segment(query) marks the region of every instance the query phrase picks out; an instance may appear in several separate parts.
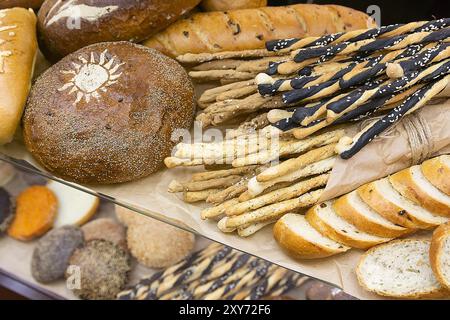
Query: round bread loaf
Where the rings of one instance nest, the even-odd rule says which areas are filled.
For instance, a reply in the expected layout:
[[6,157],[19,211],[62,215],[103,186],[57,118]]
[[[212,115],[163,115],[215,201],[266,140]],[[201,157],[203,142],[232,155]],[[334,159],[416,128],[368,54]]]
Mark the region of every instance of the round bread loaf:
[[79,289],[74,289],[74,293],[82,299],[96,300],[115,299],[116,295],[124,288],[128,280],[128,274],[131,269],[129,256],[125,251],[111,242],[103,240],[93,240],[88,242],[85,246],[76,250],[71,257],[69,263],[71,268],[67,270],[66,276],[69,280],[72,275],[70,271],[78,269],[80,273],[80,285]]
[[27,147],[41,165],[56,175],[75,182],[93,184],[97,183],[106,184],[126,182],[147,176],[160,168],[164,158],[170,154],[175,144],[170,138],[175,129],[188,129],[192,124],[195,108],[193,85],[184,69],[175,61],[154,50],[128,42],[96,43],[66,57],[54,65],[40,76],[31,90],[23,119],[24,140]]
[[60,228],[54,229],[46,234],[44,237],[39,240],[37,245],[34,250],[31,263],[31,272],[34,279],[39,282],[44,283],[48,283],[63,278],[69,263],[69,260],[74,251],[84,243],[83,233],[78,227],[72,226],[66,226]]
[[168,26],[197,5],[201,0],[145,0],[135,1],[113,0],[71,0],[67,1],[55,0],[47,0],[42,6],[38,15],[38,28],[40,47],[48,59],[57,60],[79,49],[91,44],[110,41],[126,41],[139,42],[149,37]]

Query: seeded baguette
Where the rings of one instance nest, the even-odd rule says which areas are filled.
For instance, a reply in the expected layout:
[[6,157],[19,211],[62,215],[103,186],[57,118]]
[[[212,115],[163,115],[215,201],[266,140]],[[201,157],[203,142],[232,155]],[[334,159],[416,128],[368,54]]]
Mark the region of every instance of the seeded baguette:
[[436,278],[440,283],[443,287],[450,291],[450,223],[446,223],[437,228],[434,232],[431,243],[430,252],[430,261],[432,269]]

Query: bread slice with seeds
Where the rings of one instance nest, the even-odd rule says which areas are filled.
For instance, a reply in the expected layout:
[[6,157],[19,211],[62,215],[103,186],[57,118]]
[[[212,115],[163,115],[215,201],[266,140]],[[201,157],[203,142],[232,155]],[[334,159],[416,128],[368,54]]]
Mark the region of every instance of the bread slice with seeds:
[[333,207],[335,212],[342,218],[363,232],[381,237],[390,238],[399,237],[411,231],[411,229],[408,229],[395,224],[382,216],[375,211],[362,200],[356,191],[354,191],[337,199],[334,203]]
[[332,202],[328,201],[319,205],[316,205],[307,212],[306,217],[307,221],[318,231],[323,235],[338,242],[354,248],[365,249],[372,247],[378,244],[386,242],[390,240],[390,238],[384,238],[368,234],[359,230],[353,225],[348,222],[335,213]]
[[394,223],[404,227],[414,229],[414,228],[427,229],[441,224],[447,222],[447,219],[443,217],[437,216],[399,194],[390,183],[388,178],[384,178],[360,187],[357,191],[362,200],[370,206],[374,210],[387,219]]
[[423,174],[420,166],[414,166],[401,171],[391,176],[390,181],[394,188],[405,197],[419,205],[436,214],[441,216],[450,217],[450,197],[441,191],[428,181]]
[[431,243],[430,252],[430,260],[431,266],[435,275],[437,279],[443,287],[450,291],[450,223],[447,223],[440,226],[434,231]]
[[276,222],[273,230],[274,238],[284,250],[292,256],[299,259],[314,259],[327,257],[348,251],[350,248],[340,243],[334,241],[324,236],[313,228],[306,220],[304,215],[297,214],[286,214]]
[[434,275],[430,265],[428,256],[430,247],[430,241],[409,239],[407,240],[398,240],[385,244],[380,245],[369,250],[362,256],[356,269],[357,278],[361,286],[367,290],[383,296],[407,299],[439,298],[445,296],[446,293],[437,280]]
[[425,161],[421,166],[422,172],[425,177],[429,181],[437,188],[442,192],[449,196],[450,196],[450,155],[444,155]]

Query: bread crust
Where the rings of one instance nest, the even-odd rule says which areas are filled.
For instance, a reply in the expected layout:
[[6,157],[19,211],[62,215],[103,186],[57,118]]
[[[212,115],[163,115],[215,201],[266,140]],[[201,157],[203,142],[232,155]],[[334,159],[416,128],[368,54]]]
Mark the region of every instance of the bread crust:
[[434,231],[431,243],[430,250],[430,264],[436,278],[443,287],[450,292],[450,279],[446,279],[443,274],[440,264],[441,257],[444,252],[444,244],[446,239],[450,237],[450,223],[447,223],[440,226]]
[[442,157],[438,157],[425,161],[421,166],[422,172],[427,179],[437,188],[444,193],[450,196],[450,179],[447,177],[450,177],[450,168],[446,164],[442,162]]
[[334,203],[333,207],[336,213],[341,217],[353,225],[358,229],[369,234],[372,234],[381,237],[390,238],[394,238],[399,237],[406,234],[412,231],[406,228],[402,229],[404,230],[398,229],[390,228],[386,226],[370,220],[365,217],[352,207],[348,201],[348,194],[337,199]]
[[41,6],[44,1],[45,0],[2,0],[0,3],[0,9],[11,8],[15,7],[30,8],[37,9]]
[[306,214],[306,220],[319,232],[323,235],[335,241],[354,248],[363,249],[367,249],[372,247],[378,244],[388,241],[388,239],[384,239],[379,241],[369,241],[357,240],[347,235],[343,232],[336,230],[319,217],[316,209],[321,205],[317,205],[310,209]]
[[262,7],[267,6],[267,0],[202,0],[201,5],[202,9],[206,11],[225,11],[230,10],[245,9]]
[[40,47],[46,57],[51,60],[56,61],[77,50],[91,44],[110,41],[125,41],[140,42],[168,26],[198,4],[201,0],[152,0],[130,1],[104,0],[72,0],[69,7],[62,0],[48,0],[42,5],[38,15],[38,30]]
[[209,53],[225,51],[234,51],[265,48],[265,41],[287,38],[311,36],[320,36],[325,34],[358,29],[367,29],[369,20],[369,28],[376,25],[363,13],[346,7],[309,4],[298,4],[284,7],[266,7],[254,9],[246,9],[223,12],[216,12],[196,13],[186,19],[181,19],[164,30],[144,42],[144,45],[157,49],[172,57],[188,53]]
[[446,217],[450,217],[450,207],[434,199],[429,196],[414,182],[410,167],[397,173],[389,177],[389,179],[394,188],[403,196],[417,204],[434,213],[438,215]]
[[23,120],[24,141],[27,148],[40,164],[49,171],[70,181],[89,184],[108,184],[125,182],[145,177],[159,169],[163,164],[164,158],[170,155],[176,141],[172,141],[172,135],[176,129],[188,129],[192,125],[195,108],[194,91],[193,86],[185,70],[175,61],[152,49],[126,42],[96,43],[66,57],[46,71],[35,83],[29,98]]
[[0,58],[0,92],[2,92],[0,106],[0,145],[8,143],[12,141],[21,118],[28,94],[30,89],[37,49],[37,43],[35,30],[36,24],[36,15],[30,10],[19,8],[0,10],[0,17],[1,25],[4,30],[1,34],[1,39],[0,50],[3,54]]
[[281,248],[285,250],[288,254],[297,259],[316,259],[329,257],[346,251],[350,248],[345,248],[344,246],[342,250],[335,250],[322,246],[312,243],[301,237],[290,229],[290,227],[285,223],[283,219],[279,219],[275,224],[273,228],[273,234],[276,241],[277,241]]
[[398,225],[405,227],[405,228],[416,229],[419,225],[416,223],[415,218],[410,215],[404,210],[393,203],[385,199],[382,194],[381,195],[375,187],[373,182],[368,184],[364,185],[357,189],[358,194],[362,199],[365,202],[374,210],[388,220]]
[[400,299],[435,299],[444,297],[448,295],[448,293],[445,289],[441,288],[437,288],[433,291],[414,294],[408,295],[407,294],[403,295],[397,295],[397,296],[381,291],[377,291],[370,288],[364,283],[361,268],[364,262],[364,259],[368,256],[374,251],[378,249],[382,246],[388,246],[397,243],[401,242],[418,241],[413,239],[403,239],[399,240],[390,241],[389,243],[381,244],[366,251],[360,259],[356,268],[355,269],[358,281],[361,287],[370,292],[373,292],[381,296]]

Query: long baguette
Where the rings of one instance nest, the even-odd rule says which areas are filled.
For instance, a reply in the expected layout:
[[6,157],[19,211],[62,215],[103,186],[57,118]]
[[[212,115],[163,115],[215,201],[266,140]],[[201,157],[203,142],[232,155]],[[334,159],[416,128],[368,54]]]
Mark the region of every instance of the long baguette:
[[187,53],[206,53],[226,51],[234,51],[264,48],[266,41],[271,40],[296,37],[319,36],[330,33],[360,29],[374,26],[373,21],[365,14],[349,8],[333,5],[298,4],[284,7],[268,7],[253,9],[234,10],[225,12],[217,12],[197,13],[186,19],[180,20],[162,32],[145,41],[144,45],[157,49],[170,56],[175,57]]

